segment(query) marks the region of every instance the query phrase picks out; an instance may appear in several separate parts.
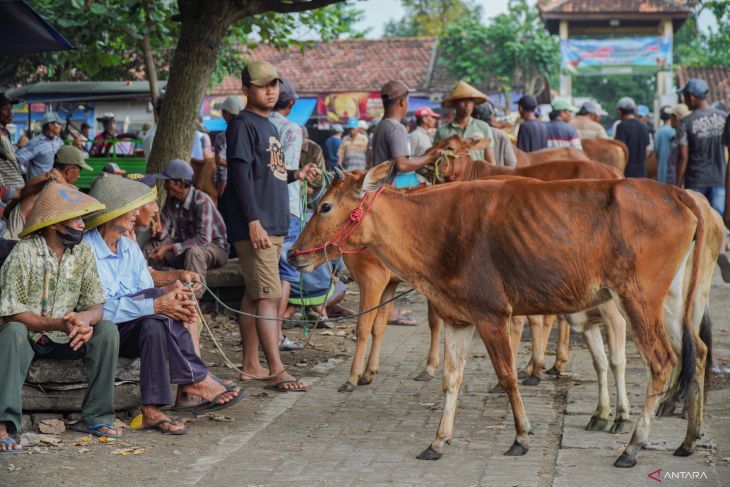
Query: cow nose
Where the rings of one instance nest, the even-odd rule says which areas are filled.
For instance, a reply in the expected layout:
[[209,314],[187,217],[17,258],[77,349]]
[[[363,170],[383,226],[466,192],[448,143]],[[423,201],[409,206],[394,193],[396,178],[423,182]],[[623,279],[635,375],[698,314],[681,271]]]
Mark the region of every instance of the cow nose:
[[287,252],[287,261],[290,265],[295,266],[296,266],[296,262],[298,259],[296,252],[294,249],[289,249]]

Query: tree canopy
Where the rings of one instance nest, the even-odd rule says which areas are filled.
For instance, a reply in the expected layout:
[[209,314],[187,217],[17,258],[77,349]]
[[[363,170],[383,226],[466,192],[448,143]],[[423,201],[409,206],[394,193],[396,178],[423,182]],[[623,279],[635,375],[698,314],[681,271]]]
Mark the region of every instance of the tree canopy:
[[384,36],[391,37],[438,36],[446,26],[459,19],[467,17],[481,18],[482,12],[481,7],[469,0],[400,0],[406,14],[399,20],[389,20],[386,24],[384,30]]
[[[699,67],[722,66],[730,66],[730,21],[730,0],[698,0],[695,5],[695,9],[692,15],[675,36],[674,43],[674,65]],[[709,27],[705,33],[699,29],[697,19],[704,12],[708,12],[714,17],[716,25]]]

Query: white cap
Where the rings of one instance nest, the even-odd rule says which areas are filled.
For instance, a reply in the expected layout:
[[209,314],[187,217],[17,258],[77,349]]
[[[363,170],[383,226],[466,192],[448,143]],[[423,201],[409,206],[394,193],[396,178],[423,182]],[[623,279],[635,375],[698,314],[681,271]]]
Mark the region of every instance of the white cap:
[[235,116],[236,115],[245,108],[244,104],[242,100],[239,96],[234,96],[232,95],[225,98],[220,107],[221,110],[225,110]]

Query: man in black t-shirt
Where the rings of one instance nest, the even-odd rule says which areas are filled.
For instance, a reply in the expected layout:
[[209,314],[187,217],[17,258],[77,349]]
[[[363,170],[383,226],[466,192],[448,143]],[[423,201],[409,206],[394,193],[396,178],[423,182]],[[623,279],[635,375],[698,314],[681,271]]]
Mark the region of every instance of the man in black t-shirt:
[[[263,318],[239,317],[239,324],[243,345],[242,380],[273,375],[267,387],[283,392],[307,390],[307,386],[285,372],[279,353],[279,335],[277,319],[277,305],[282,293],[278,266],[283,240],[288,231],[289,211],[287,184],[298,179],[314,180],[319,172],[312,163],[299,170],[287,170],[284,164],[284,154],[277,130],[267,117],[279,98],[279,77],[275,68],[267,62],[257,61],[248,64],[242,73],[243,93],[247,98],[247,106],[229,123],[226,133],[228,173],[228,187],[223,196],[228,236],[237,252],[245,283],[245,293],[241,305],[241,311]],[[262,347],[270,369],[262,367],[258,358],[259,343]]]
[[535,112],[538,108],[538,104],[536,98],[530,95],[524,95],[518,102],[518,109],[523,122],[520,124],[517,139],[517,148],[526,152],[531,152],[541,150],[547,148],[547,130],[544,123],[536,117]]
[[629,152],[629,157],[625,172],[625,177],[643,178],[647,177],[647,169],[646,165],[647,149],[650,143],[650,139],[648,127],[643,123],[636,119],[636,104],[632,98],[626,97],[619,100],[618,106],[618,110],[620,114],[621,121],[616,128],[615,139],[623,142],[627,145]]

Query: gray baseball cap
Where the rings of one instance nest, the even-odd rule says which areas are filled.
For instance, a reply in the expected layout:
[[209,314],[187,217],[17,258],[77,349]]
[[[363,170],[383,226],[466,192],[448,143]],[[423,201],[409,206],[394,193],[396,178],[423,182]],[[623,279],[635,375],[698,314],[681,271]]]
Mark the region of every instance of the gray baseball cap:
[[161,174],[157,175],[158,179],[165,180],[182,180],[192,182],[193,178],[193,170],[190,164],[180,159],[172,159],[167,165]]
[[220,110],[225,110],[234,116],[239,114],[245,107],[244,103],[240,97],[231,95],[231,96],[226,97],[220,106]]
[[600,103],[590,100],[584,102],[581,108],[587,113],[593,114],[601,116],[605,116],[609,114],[601,107]]
[[628,97],[624,97],[619,100],[619,101],[617,105],[618,109],[627,110],[635,110],[636,108],[636,104],[634,100],[632,98]]
[[41,125],[44,125],[52,123],[57,123],[61,124],[62,123],[60,118],[55,112],[49,111],[51,112],[46,112],[43,116],[41,120]]
[[278,100],[281,103],[287,103],[293,101],[295,101],[299,98],[293,85],[289,80],[282,78],[280,80],[280,92]]
[[707,84],[704,80],[697,78],[692,78],[694,79],[689,79],[683,88],[677,91],[678,94],[685,94],[694,96],[698,98],[705,98],[709,92],[709,88]]
[[331,125],[331,131],[332,129],[335,133],[339,133],[344,131],[343,126],[340,124],[336,124],[338,123]]

